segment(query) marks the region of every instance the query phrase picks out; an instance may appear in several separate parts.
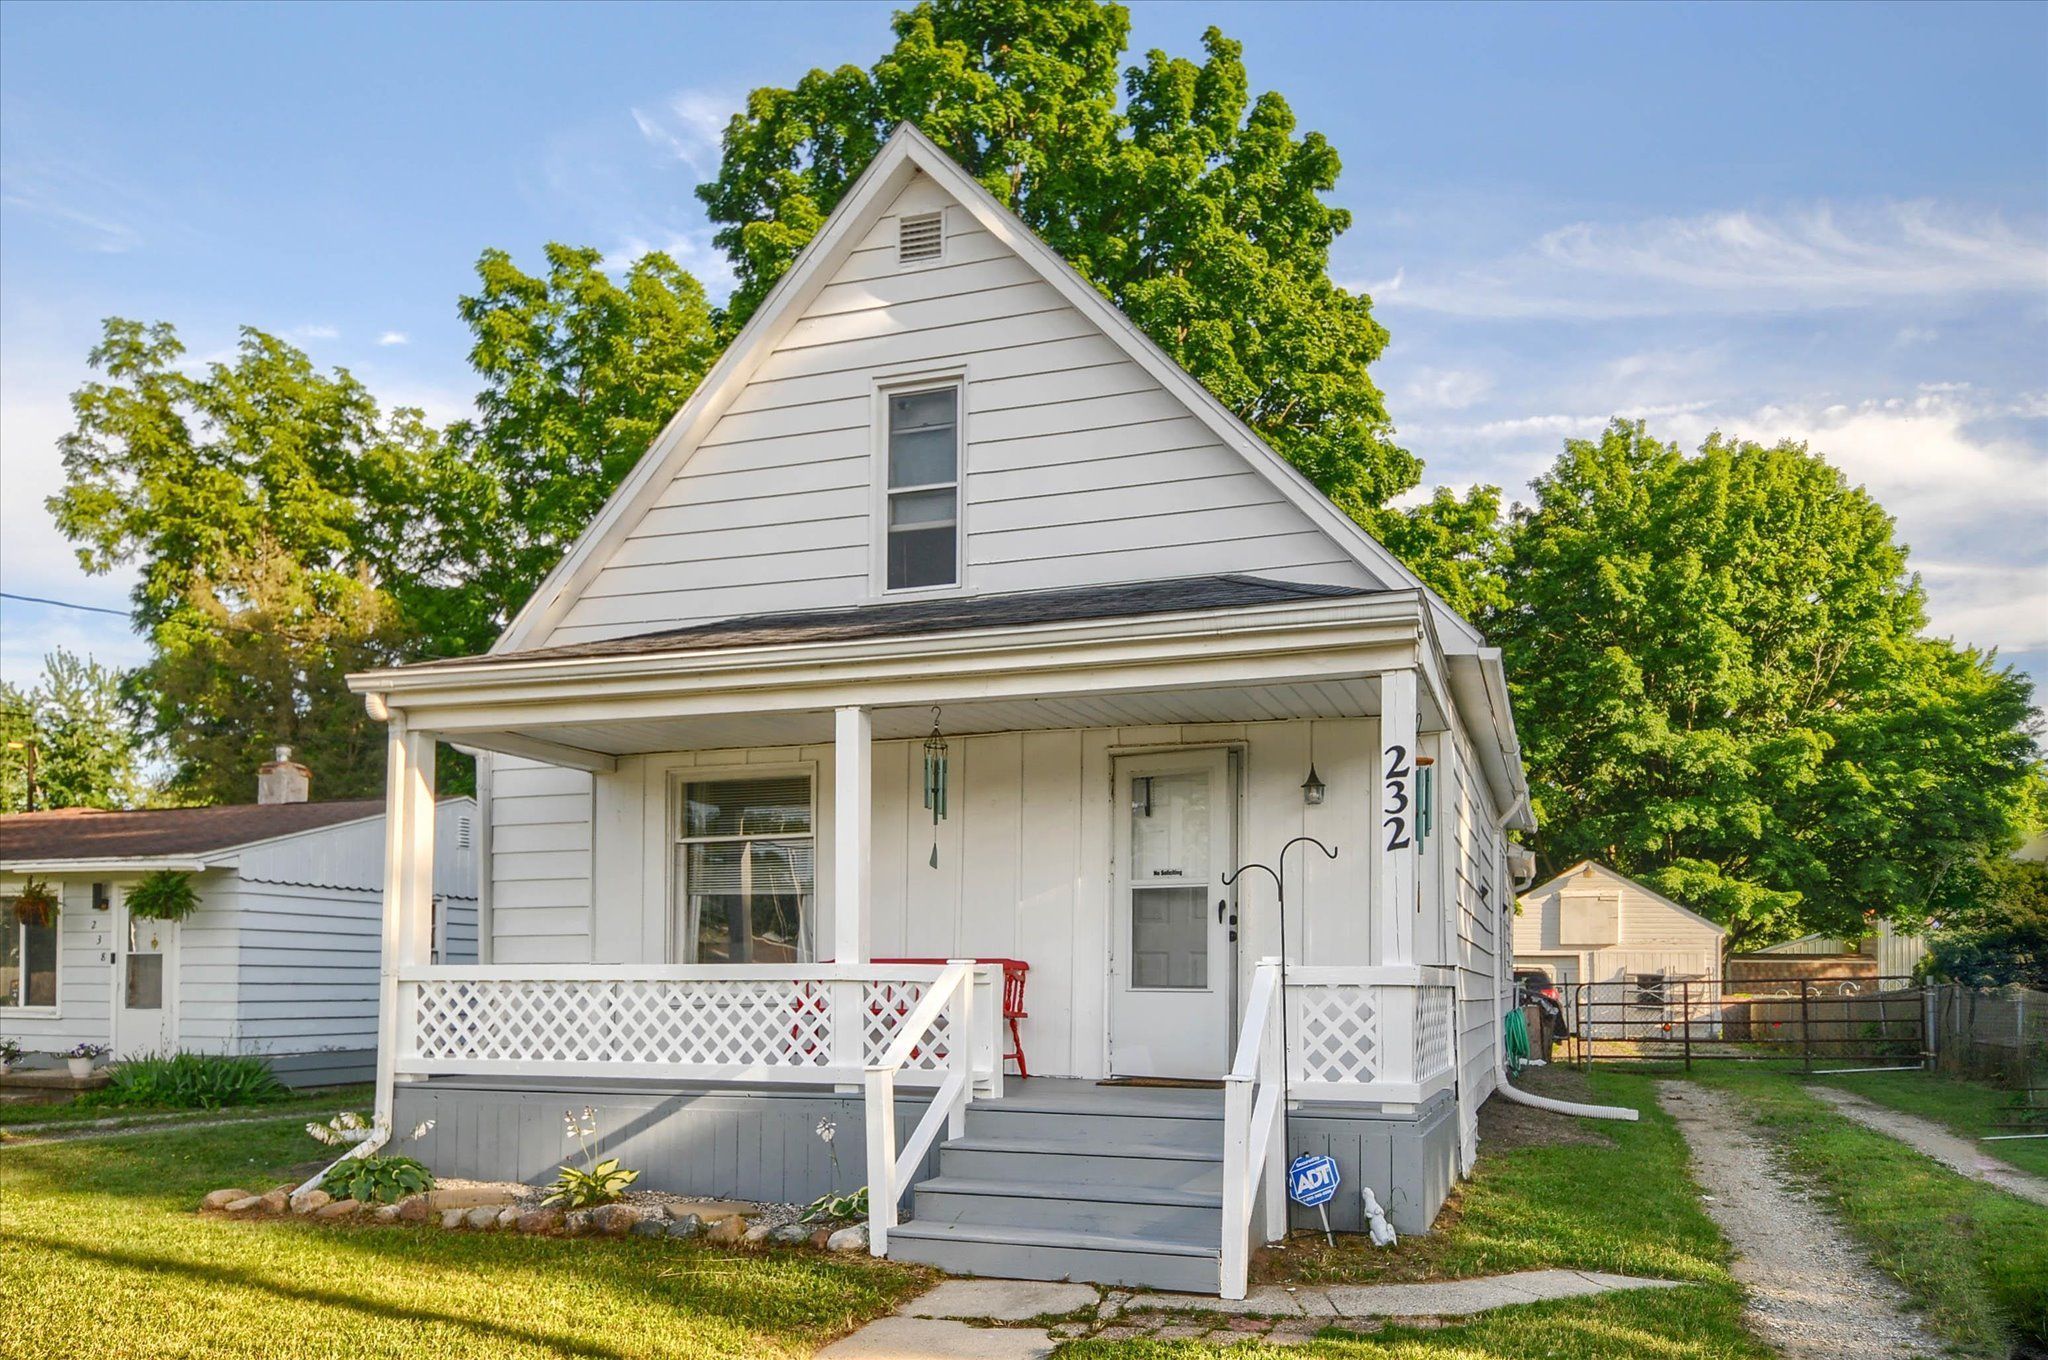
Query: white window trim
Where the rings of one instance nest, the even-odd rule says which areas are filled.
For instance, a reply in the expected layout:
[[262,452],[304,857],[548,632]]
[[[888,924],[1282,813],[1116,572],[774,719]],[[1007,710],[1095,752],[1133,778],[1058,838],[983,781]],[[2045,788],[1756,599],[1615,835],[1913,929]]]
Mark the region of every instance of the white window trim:
[[[870,599],[875,602],[930,598],[967,593],[968,500],[967,496],[968,410],[969,376],[964,366],[894,375],[873,381],[871,400],[872,525],[870,557]],[[888,484],[889,402],[893,396],[945,388],[956,389],[955,536],[955,580],[945,585],[890,589],[888,582],[889,499],[892,491]]]
[[[678,925],[686,891],[677,848],[687,843],[734,840],[790,840],[787,832],[746,836],[688,837],[683,834],[684,787],[689,783],[802,776],[808,780],[814,870],[812,905],[814,929],[822,929],[825,891],[816,877],[824,842],[820,796],[819,762],[812,760],[761,764],[675,765],[667,768],[667,792],[661,846],[667,881],[667,907],[663,924],[665,956],[670,964],[686,963]],[[822,940],[816,940],[813,947],[822,951]]]
[[[67,885],[60,880],[52,885],[58,894],[60,909],[54,928],[56,936],[54,983],[55,1004],[48,1006],[0,1006],[0,1018],[10,1017],[41,1020],[62,1019],[64,984],[65,923],[71,908],[66,891]],[[26,959],[25,926],[14,917],[10,900],[26,885],[23,881],[0,885],[0,900],[9,904],[0,907],[0,919],[6,923],[5,928],[15,931],[24,963]]]

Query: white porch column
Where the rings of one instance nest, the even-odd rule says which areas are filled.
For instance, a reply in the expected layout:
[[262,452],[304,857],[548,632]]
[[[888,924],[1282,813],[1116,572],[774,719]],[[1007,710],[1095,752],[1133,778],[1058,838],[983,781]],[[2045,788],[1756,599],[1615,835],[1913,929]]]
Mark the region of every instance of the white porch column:
[[387,787],[375,1118],[389,1128],[392,1117],[396,1064],[405,1029],[400,1012],[398,970],[426,961],[431,947],[435,808],[433,794],[435,751],[433,734],[410,731],[403,713],[391,713],[387,725]]
[[1413,963],[1418,891],[1415,817],[1418,702],[1417,677],[1414,670],[1392,670],[1380,674],[1379,826],[1374,830],[1375,883],[1380,887],[1373,923],[1378,963],[1385,966]]
[[[861,706],[838,707],[835,714],[833,842],[834,846],[833,957],[839,965],[867,964],[871,951],[872,731],[870,712]],[[835,1065],[854,1071],[865,1067],[862,985],[858,980],[832,983],[833,1053]]]

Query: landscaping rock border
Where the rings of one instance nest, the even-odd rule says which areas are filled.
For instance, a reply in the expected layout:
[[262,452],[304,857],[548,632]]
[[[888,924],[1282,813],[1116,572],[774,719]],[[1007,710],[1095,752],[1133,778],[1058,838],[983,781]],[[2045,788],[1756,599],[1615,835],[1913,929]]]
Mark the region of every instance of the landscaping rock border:
[[[202,1198],[200,1210],[238,1218],[299,1217],[315,1223],[357,1219],[470,1232],[504,1232],[553,1237],[659,1237],[679,1241],[698,1240],[714,1245],[806,1247],[838,1253],[867,1253],[870,1239],[866,1222],[797,1222],[800,1205],[745,1206],[755,1213],[701,1199],[662,1200],[643,1195],[626,1202],[569,1210],[536,1204],[536,1194],[495,1197],[467,1187],[437,1189],[382,1206],[336,1199],[318,1188],[297,1194],[287,1185],[260,1192],[232,1186],[216,1190]],[[707,1220],[701,1211],[715,1207],[730,1207]]]

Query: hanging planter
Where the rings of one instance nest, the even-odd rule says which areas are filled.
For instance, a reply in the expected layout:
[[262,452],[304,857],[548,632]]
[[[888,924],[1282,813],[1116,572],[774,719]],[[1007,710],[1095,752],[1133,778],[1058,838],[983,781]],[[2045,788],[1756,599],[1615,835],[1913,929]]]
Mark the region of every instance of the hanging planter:
[[58,894],[45,882],[33,879],[26,882],[14,899],[13,909],[16,919],[24,926],[44,928],[54,925],[61,910]]
[[928,862],[931,868],[938,866],[938,825],[947,815],[948,781],[948,746],[941,734],[939,723],[939,710],[934,707],[932,732],[923,745],[924,806],[932,815],[934,841]]
[[199,901],[189,875],[170,870],[160,870],[141,879],[126,895],[126,905],[131,918],[175,922],[183,920],[197,910]]

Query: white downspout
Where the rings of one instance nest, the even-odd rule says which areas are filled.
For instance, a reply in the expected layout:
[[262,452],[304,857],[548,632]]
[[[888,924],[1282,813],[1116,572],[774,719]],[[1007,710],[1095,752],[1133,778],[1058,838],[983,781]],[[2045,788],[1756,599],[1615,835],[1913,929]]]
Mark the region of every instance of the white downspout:
[[[1607,1106],[1558,1100],[1521,1091],[1510,1085],[1505,1060],[1505,1042],[1497,1042],[1494,1047],[1496,1063],[1496,1093],[1518,1104],[1572,1116],[1631,1122],[1639,1121],[1639,1111],[1629,1107]],[[1512,975],[1513,941],[1511,921],[1505,933],[1507,941],[1506,955],[1510,961],[1510,977]],[[1507,822],[1518,808],[1502,816],[1496,826],[1504,847]],[[1510,881],[1510,905],[1515,899],[1513,885]]]

